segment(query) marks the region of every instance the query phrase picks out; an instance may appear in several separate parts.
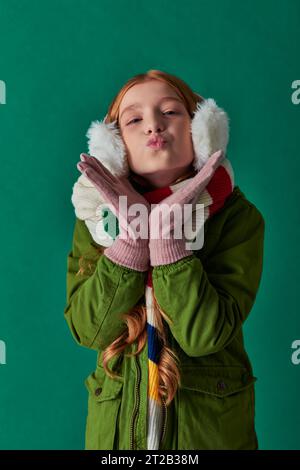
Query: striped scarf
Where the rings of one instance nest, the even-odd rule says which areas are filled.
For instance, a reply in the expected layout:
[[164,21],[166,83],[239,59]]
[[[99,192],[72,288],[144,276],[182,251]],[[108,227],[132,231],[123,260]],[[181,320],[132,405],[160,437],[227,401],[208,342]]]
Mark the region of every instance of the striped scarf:
[[[147,417],[148,421],[147,426],[147,450],[158,450],[161,441],[164,422],[164,404],[158,394],[159,384],[158,365],[162,346],[155,321],[153,300],[152,267],[149,268],[145,290],[145,297],[147,316],[148,358],[148,398]],[[204,222],[215,213],[222,208],[226,200],[233,190],[234,186],[234,175],[231,164],[227,158],[224,158],[206,187],[199,196],[196,204],[203,204],[204,210]],[[145,198],[152,204],[156,204],[178,190],[190,181],[191,177],[181,181],[177,181],[169,186],[149,191],[142,191]],[[185,227],[185,235],[188,234],[188,227]],[[194,208],[192,220],[197,209],[198,208]]]

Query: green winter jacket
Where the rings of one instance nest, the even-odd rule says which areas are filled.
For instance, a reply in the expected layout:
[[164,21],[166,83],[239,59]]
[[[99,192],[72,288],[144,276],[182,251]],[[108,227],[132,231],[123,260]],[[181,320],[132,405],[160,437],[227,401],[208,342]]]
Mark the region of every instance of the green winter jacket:
[[[249,314],[256,298],[262,274],[264,234],[265,225],[263,216],[253,203],[248,201],[239,187],[235,187],[222,209],[206,220],[204,228],[204,246],[190,256],[168,265],[154,266],[152,274],[154,291],[160,305],[172,320],[172,324],[166,324],[170,346],[180,359],[181,385],[178,389],[174,399],[166,409],[160,449],[174,450],[229,449],[258,449],[258,442],[255,427],[255,377],[244,344],[242,326]],[[79,345],[96,350],[98,354],[96,369],[84,380],[88,393],[88,412],[86,422],[85,449],[104,450],[147,450],[147,411],[148,355],[147,342],[140,355],[131,357],[120,356],[110,361],[109,366],[121,375],[121,379],[112,379],[105,374],[101,359],[102,351],[127,329],[120,316],[139,302],[145,302],[144,293],[147,273],[139,272],[116,264],[99,252],[84,221],[76,218],[72,249],[68,254],[67,267],[67,303],[63,313],[74,338]],[[82,276],[79,272],[83,262],[86,269]],[[136,343],[125,352],[136,351]]]

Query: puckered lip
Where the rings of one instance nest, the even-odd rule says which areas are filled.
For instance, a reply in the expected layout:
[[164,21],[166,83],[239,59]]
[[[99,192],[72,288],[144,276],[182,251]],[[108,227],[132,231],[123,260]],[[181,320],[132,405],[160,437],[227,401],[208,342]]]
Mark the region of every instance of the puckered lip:
[[167,141],[164,137],[160,137],[156,136],[158,137],[153,137],[148,140],[147,145],[148,146],[149,146],[153,144],[159,144],[166,143]]

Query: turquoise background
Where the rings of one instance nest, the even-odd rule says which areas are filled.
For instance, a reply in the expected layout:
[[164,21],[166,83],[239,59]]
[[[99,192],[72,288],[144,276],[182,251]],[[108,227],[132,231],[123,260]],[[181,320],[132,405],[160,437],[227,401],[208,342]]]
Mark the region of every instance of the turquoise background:
[[265,253],[263,277],[255,305],[244,327],[246,347],[256,375],[256,425],[260,449],[300,449],[299,434],[300,409],[299,404],[300,366],[292,363],[292,341],[300,339],[299,290],[299,243],[300,229],[299,140],[300,106],[292,103],[292,82],[300,78],[299,48],[300,40],[300,2],[296,0],[196,1],[145,1],[47,0],[41,1],[0,0],[0,79],[6,83],[6,104],[0,105],[1,207],[1,304],[0,339],[6,343],[6,364],[0,365],[0,449],[83,449],[87,399],[84,380],[95,367],[96,352],[76,345],[64,319],[66,258],[71,246],[75,216],[71,200],[72,186],[80,175],[76,167],[80,152],[87,151],[86,131],[92,120],[103,118],[112,99],[127,79],[150,68],[161,69],[179,76],[204,97],[212,97],[229,114],[231,129],[228,157],[234,168],[236,183],[263,214],[266,222]]

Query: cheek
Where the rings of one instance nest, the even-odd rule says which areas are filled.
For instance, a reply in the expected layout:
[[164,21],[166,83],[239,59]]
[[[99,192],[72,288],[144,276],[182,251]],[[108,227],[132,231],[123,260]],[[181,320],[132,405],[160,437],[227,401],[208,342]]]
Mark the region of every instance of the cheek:
[[175,125],[174,132],[180,136],[180,138],[185,140],[189,137],[190,133],[191,125],[191,121],[188,119],[179,119],[174,123]]
[[121,132],[120,130],[120,134],[124,145],[127,153],[132,151],[132,144],[130,136],[128,136],[128,133],[123,131]]
[[133,150],[137,147],[138,143],[136,138],[133,132],[129,130],[123,130],[122,134],[122,138],[125,145],[128,149]]
[[179,145],[184,145],[186,149],[186,146],[190,146],[192,142],[192,137],[189,124],[184,124],[180,126],[179,125],[175,134],[176,135],[176,139],[175,139]]
[[194,156],[194,150],[193,146],[191,130],[190,125],[190,121],[189,121],[181,125],[177,132],[175,140],[176,144],[176,147],[181,155],[184,155],[185,162],[189,163],[189,162],[193,160]]
[[127,144],[125,144],[126,150],[126,154],[130,167],[134,170],[138,170],[141,165],[143,165],[143,158],[141,158],[141,149],[139,145],[134,141],[129,139],[127,139]]

